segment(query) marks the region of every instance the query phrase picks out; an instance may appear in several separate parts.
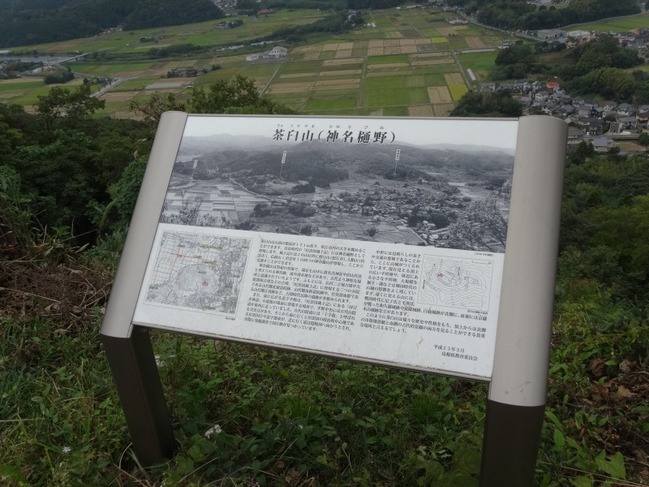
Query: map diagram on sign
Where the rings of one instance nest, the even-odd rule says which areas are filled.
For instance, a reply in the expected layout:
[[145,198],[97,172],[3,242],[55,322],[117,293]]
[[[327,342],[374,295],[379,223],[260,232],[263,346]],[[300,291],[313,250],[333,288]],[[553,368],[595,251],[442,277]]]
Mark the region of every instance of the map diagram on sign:
[[446,258],[433,256],[424,256],[422,277],[419,294],[419,304],[433,305],[488,312],[493,267],[492,262],[472,259]]
[[250,245],[250,239],[172,232],[164,232],[161,238],[157,256],[147,288],[145,301],[151,304],[157,304],[230,314],[235,312],[240,292]]

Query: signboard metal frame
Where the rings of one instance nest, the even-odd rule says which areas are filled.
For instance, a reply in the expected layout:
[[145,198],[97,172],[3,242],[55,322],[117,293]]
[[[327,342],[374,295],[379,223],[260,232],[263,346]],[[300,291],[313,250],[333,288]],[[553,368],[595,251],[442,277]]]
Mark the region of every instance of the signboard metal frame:
[[[481,474],[481,487],[532,485],[545,403],[559,225],[559,218],[567,128],[564,122],[551,117],[535,116],[519,118],[507,239],[493,369],[488,396]],[[135,452],[145,466],[173,455],[173,433],[148,333],[148,327],[133,325],[133,319],[158,225],[157,217],[164,203],[169,180],[188,115],[180,112],[166,112],[161,119],[104,319],[101,336],[133,440]]]

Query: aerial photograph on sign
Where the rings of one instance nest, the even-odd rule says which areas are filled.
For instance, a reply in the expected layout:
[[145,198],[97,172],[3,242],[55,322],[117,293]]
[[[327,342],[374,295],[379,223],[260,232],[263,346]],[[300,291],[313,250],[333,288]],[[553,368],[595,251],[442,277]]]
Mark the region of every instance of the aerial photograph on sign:
[[417,245],[490,252],[504,252],[517,124],[511,120],[488,124],[468,120],[362,119],[236,117],[217,118],[193,116],[189,118],[175,164],[160,222],[197,226],[206,226],[287,234]]

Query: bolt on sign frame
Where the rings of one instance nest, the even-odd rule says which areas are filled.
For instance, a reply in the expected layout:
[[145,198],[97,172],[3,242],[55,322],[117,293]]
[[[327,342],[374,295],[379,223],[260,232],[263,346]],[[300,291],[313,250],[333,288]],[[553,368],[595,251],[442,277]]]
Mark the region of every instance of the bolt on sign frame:
[[[160,121],[100,333],[137,455],[145,466],[173,455],[174,436],[148,332],[154,328],[485,381],[489,382],[480,481],[481,487],[532,486],[545,404],[567,127],[563,121],[542,115],[512,119],[449,119],[194,115],[167,111]],[[452,210],[456,216],[453,222],[434,216]]]

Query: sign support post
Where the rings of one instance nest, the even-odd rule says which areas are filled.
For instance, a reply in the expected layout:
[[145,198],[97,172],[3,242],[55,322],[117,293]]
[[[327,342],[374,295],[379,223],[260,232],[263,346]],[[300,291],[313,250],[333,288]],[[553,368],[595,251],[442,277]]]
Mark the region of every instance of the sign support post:
[[173,432],[152,347],[147,329],[142,327],[134,327],[129,338],[102,337],[105,352],[113,375],[135,451],[140,462],[147,467],[164,458],[171,458],[173,452],[174,440]]
[[[128,234],[102,325],[101,338],[116,386],[136,454],[142,465],[148,466],[165,458],[172,458],[174,440],[173,432],[147,328],[132,325],[137,300],[158,222],[149,216],[158,213],[163,204],[169,179],[187,115],[180,112],[167,112],[162,116],[144,177],[143,182],[130,226],[139,230]],[[131,276],[140,276],[139,281]]]
[[[489,388],[482,457],[481,487],[517,487],[534,485],[534,474],[545,408],[554,298],[555,273],[558,251],[559,228],[567,126],[562,120],[545,117],[524,117],[519,120],[519,137],[525,137],[525,151],[517,152],[514,168],[506,254],[504,264],[499,318],[496,341],[492,379]],[[530,137],[532,122],[549,137]]]

